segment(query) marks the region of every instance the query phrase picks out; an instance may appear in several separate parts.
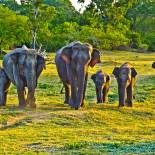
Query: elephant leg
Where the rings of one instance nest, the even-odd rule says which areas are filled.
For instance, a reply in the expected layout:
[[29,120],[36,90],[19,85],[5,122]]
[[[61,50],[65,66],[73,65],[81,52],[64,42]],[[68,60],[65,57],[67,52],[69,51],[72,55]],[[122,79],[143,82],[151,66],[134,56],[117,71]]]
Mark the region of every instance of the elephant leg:
[[25,95],[24,93],[25,91],[23,80],[20,76],[19,70],[20,72],[20,70],[18,65],[13,65],[13,73],[15,84],[17,88],[17,91],[19,103],[18,107],[21,109],[22,109],[26,106]]
[[8,92],[9,91],[5,92],[4,97],[4,103],[6,106],[7,100],[7,96]]
[[4,87],[2,86],[0,86],[0,106],[4,106],[4,95],[5,91],[4,93]]
[[35,95],[34,97],[35,91],[36,90],[32,90],[28,89],[27,101],[27,105],[28,104],[30,108],[36,108],[35,99]]
[[3,106],[6,106],[7,98],[7,96],[8,92],[4,92],[4,97],[3,102]]
[[19,108],[22,109],[26,106],[25,96],[25,92],[24,88],[17,88],[18,97],[19,103]]
[[84,106],[84,102],[86,90],[88,77],[88,73],[86,73],[85,78],[84,88],[83,95],[83,99],[81,105],[82,108]]
[[133,89],[131,83],[127,88],[127,105],[128,107],[132,107],[132,100],[133,96],[132,89]]
[[1,92],[0,97],[0,106],[5,106],[4,101],[4,92]]
[[68,84],[64,84],[65,90],[65,99],[64,103],[67,104],[69,104],[69,100],[71,91],[70,90],[70,86]]
[[103,94],[103,103],[108,101],[107,94],[108,96],[108,89],[105,85],[105,87],[103,87],[103,92],[102,90]]

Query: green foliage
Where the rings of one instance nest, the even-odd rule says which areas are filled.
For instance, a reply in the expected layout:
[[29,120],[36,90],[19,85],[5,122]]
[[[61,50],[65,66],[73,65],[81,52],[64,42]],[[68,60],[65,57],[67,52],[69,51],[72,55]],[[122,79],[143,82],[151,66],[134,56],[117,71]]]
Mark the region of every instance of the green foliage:
[[1,5],[0,6],[0,48],[4,48],[7,49],[12,46],[22,44],[28,42],[29,38],[30,40],[29,28],[27,24],[28,20],[28,18],[24,16],[18,15],[12,11],[5,7]]
[[[3,9],[6,9],[6,13],[3,12],[3,18],[7,19],[0,23],[8,27],[3,33],[3,25],[1,28],[1,32],[3,37],[6,41],[1,42],[1,47],[7,48],[14,45],[19,44],[26,44],[31,46],[32,40],[36,39],[37,48],[42,44],[44,48],[48,51],[55,51],[68,43],[72,41],[77,40],[88,42],[101,49],[112,49],[121,45],[131,46],[132,48],[149,50],[153,51],[155,50],[154,43],[155,43],[154,38],[155,14],[154,15],[155,4],[153,1],[147,0],[121,0],[113,2],[113,0],[108,1],[104,0],[92,0],[90,4],[82,14],[76,11],[69,0],[41,0],[37,1],[35,0],[31,1],[27,0],[22,1],[22,5],[18,5],[14,0],[0,0],[0,4],[3,4]],[[16,23],[13,23],[12,19],[18,17],[18,26],[16,26]],[[9,12],[10,16],[14,14],[13,18],[9,19],[7,12]],[[22,33],[22,37],[18,38],[19,35],[12,32],[18,32],[18,34]],[[79,0],[82,4],[85,0]],[[33,39],[31,38],[32,33],[33,31]],[[10,24],[6,21],[8,19]],[[10,29],[13,30],[10,33]]]

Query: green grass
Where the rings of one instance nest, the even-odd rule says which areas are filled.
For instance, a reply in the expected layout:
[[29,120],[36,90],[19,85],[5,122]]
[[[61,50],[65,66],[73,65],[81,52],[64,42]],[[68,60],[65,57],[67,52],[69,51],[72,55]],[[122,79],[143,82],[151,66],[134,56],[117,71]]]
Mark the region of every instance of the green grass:
[[[73,110],[68,106],[63,104],[64,99],[64,95],[60,94],[62,84],[60,82],[54,64],[54,54],[50,55],[49,58],[47,68],[40,77],[37,89],[36,88],[37,109],[33,110],[32,109],[18,110],[17,106],[18,104],[16,90],[14,86],[11,87],[9,93],[7,107],[3,108],[0,108],[0,154],[14,154],[19,155],[23,154],[32,155],[37,154],[41,155],[56,154],[67,154],[65,155],[73,154],[77,155],[88,154],[135,154],[155,154],[155,111],[154,113],[155,105],[155,71],[151,67],[152,62],[155,60],[155,53],[149,53],[113,52],[108,51],[103,53],[102,54],[102,64],[98,65],[94,68],[89,70],[90,73],[86,95],[85,107],[80,109],[77,111]],[[120,65],[124,62],[131,62],[135,67],[138,72],[136,87],[134,92],[135,98],[133,108],[124,107],[119,109],[118,106],[117,83],[113,76],[109,95],[109,103],[96,105],[96,100],[94,84],[90,79],[90,75],[100,69],[110,74],[115,66],[116,65]]]

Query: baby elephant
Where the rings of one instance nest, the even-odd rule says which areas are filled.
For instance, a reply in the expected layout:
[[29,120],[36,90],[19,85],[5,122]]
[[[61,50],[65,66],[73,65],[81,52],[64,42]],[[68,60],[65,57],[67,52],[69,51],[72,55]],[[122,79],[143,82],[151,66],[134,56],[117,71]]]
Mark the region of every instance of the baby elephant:
[[10,81],[7,76],[4,70],[5,69],[0,68],[0,106],[5,106],[6,105],[6,101],[8,90],[9,87],[11,82]]
[[113,73],[115,76],[117,80],[118,86],[119,102],[119,107],[120,107],[124,106],[125,102],[125,98],[127,95],[127,99],[126,102],[128,107],[132,107],[133,91],[133,87],[135,84],[135,78],[137,74],[137,73],[134,67],[129,63],[125,63],[120,67],[115,67],[113,71]]
[[96,74],[93,74],[91,77],[91,78],[95,84],[96,88],[97,102],[98,103],[103,103],[107,101],[107,97],[109,89],[109,87],[111,80],[110,76],[108,74],[104,73],[100,70],[101,71],[96,72]]

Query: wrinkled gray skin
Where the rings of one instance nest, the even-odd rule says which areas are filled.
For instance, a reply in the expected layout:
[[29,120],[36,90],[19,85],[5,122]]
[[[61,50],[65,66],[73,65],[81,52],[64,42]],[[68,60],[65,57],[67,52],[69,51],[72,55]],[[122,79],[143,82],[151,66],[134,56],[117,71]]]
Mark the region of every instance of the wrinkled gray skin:
[[[37,85],[37,80],[42,71],[45,66],[45,61],[43,57],[37,53],[36,52],[35,50],[31,49],[29,49],[24,46],[23,48],[18,48],[11,52],[5,55],[3,59],[3,66],[6,73],[8,77],[11,81],[17,88],[18,97],[19,101],[19,108],[22,108],[26,106],[27,103],[31,108],[35,107],[34,108],[36,107],[34,93],[35,95],[35,89]],[[29,88],[28,89],[27,99],[25,99],[25,87]]]
[[135,78],[137,74],[137,73],[134,67],[129,63],[125,63],[120,67],[116,67],[114,68],[113,73],[115,76],[117,80],[118,86],[119,102],[119,107],[121,107],[125,105],[125,98],[127,97],[126,103],[128,107],[132,107],[133,92],[133,88],[135,84]]
[[152,67],[153,68],[155,69],[155,62],[153,62]]
[[0,106],[5,106],[6,104],[8,90],[10,85],[10,81],[4,70],[5,69],[0,68]]
[[96,72],[96,74],[93,74],[91,77],[91,78],[95,84],[96,90],[97,99],[97,103],[103,103],[108,101],[108,97],[107,99],[110,84],[111,80],[110,76],[108,74],[104,73],[100,70],[101,71]]
[[59,76],[65,88],[65,103],[71,104],[72,108],[78,109],[81,106],[83,106],[84,102],[86,88],[88,75],[88,68],[89,66],[93,67],[95,64],[100,62],[100,53],[97,49],[93,49],[91,45],[87,44],[84,44],[80,42],[73,42],[68,45],[60,49],[56,54],[55,60],[58,73]]

